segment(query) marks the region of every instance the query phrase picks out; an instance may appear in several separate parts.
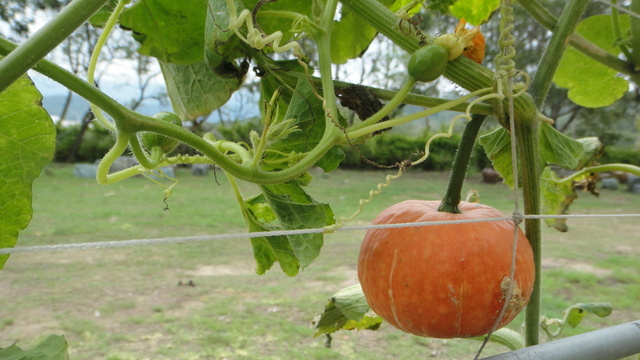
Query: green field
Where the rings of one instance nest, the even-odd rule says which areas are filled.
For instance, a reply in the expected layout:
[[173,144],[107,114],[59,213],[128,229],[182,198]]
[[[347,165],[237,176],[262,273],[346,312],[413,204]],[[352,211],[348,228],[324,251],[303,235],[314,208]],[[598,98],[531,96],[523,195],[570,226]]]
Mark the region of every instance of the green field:
[[[379,331],[346,332],[334,335],[332,349],[324,348],[324,337],[314,337],[310,322],[333,293],[357,282],[356,269],[358,251],[363,232],[338,232],[325,236],[325,246],[318,260],[294,278],[287,277],[276,266],[264,276],[256,276],[249,240],[222,240],[198,243],[12,255],[0,275],[0,348],[15,343],[26,348],[49,333],[64,334],[69,342],[71,359],[411,359],[416,358],[471,359],[480,343],[472,340],[440,340],[412,337],[384,324]],[[34,219],[22,234],[18,246],[245,232],[244,223],[224,175],[218,174],[219,186],[212,175],[194,178],[185,169],[178,171],[179,182],[168,202],[169,211],[163,211],[163,188],[141,177],[101,188],[94,180],[73,178],[71,167],[51,166],[34,185]],[[578,329],[569,329],[568,335],[640,319],[640,223],[637,218],[571,219],[567,234],[544,228],[543,315],[560,318],[562,310],[578,302],[611,302],[615,309],[610,318],[587,317]],[[384,178],[385,172],[338,171],[328,174],[316,172],[311,192],[318,201],[329,202],[337,216],[349,216],[357,207],[358,200]],[[441,199],[448,174],[415,171],[406,174],[369,205],[353,224],[366,224],[383,208],[404,199]],[[585,192],[571,210],[575,214],[619,214],[640,212],[640,196],[620,190],[603,190],[599,199]],[[513,194],[506,186],[481,184],[479,174],[471,174],[463,191],[478,190],[482,202],[509,213],[513,210]],[[489,345],[484,355],[506,351],[497,345]],[[520,329],[520,317],[510,327]],[[245,194],[250,195],[253,190],[247,185]],[[195,286],[183,285],[191,281]]]

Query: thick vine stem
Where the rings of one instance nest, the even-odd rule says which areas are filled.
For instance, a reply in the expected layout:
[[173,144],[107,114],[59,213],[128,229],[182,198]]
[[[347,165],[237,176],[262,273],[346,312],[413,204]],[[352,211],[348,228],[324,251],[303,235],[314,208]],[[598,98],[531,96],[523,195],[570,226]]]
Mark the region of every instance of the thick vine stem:
[[335,137],[339,130],[334,126],[334,122],[338,120],[338,113],[336,103],[336,97],[333,85],[331,54],[331,45],[330,41],[331,37],[332,24],[338,1],[336,0],[330,0],[324,4],[318,24],[319,29],[312,31],[312,36],[316,42],[319,60],[318,61],[321,77],[323,105],[326,113],[325,132],[321,142],[327,140],[333,136]]
[[[522,166],[520,170],[525,214],[540,214],[541,210],[539,175],[540,175],[538,140],[538,122],[530,121],[516,125],[516,135],[518,146],[519,161]],[[541,311],[541,270],[542,236],[541,221],[537,219],[526,219],[525,224],[525,232],[533,251],[535,267],[535,278],[534,287],[525,314],[525,340],[527,346],[539,344],[539,323]]]
[[611,24],[615,39],[620,43],[618,47],[627,60],[631,60],[633,55],[626,44],[622,43],[623,37],[620,27],[619,17],[619,13],[618,8],[614,5],[617,5],[617,0],[612,0],[611,13]]
[[554,75],[559,65],[559,59],[561,59],[567,45],[567,40],[573,33],[585,9],[589,2],[588,0],[574,0],[567,3],[547,47],[546,47],[538,66],[535,77],[532,82],[530,90],[538,106],[542,105],[541,99],[545,99]]
[[413,32],[408,33],[401,28],[403,20],[400,19],[379,1],[361,0],[341,0],[342,5],[350,9],[355,14],[365,19],[371,25],[386,36],[393,40],[395,43],[408,52],[413,53],[418,47],[422,46],[421,42],[424,40],[420,35]]
[[34,34],[10,54],[0,61],[0,92],[4,90],[17,79],[33,67],[52,50],[88,19],[108,1],[106,0],[74,0],[59,12],[58,15]]
[[453,213],[461,213],[458,207],[461,200],[461,193],[466,173],[473,150],[475,142],[481,127],[487,116],[474,114],[471,120],[466,124],[455,156],[447,188],[445,194],[438,211]]
[[[587,4],[587,0],[570,0],[565,7],[547,48],[542,57],[530,90],[535,100],[536,109],[542,107],[551,82],[566,47],[567,40],[574,30]],[[540,174],[537,140],[538,134],[538,122],[534,120],[527,124],[522,124],[516,127],[516,134],[520,149],[520,160],[522,167],[523,194],[524,198],[525,214],[540,214],[540,187],[538,178]],[[541,221],[536,219],[526,219],[525,224],[525,231],[533,250],[536,267],[536,279],[530,301],[525,314],[526,340],[527,346],[539,344],[539,331],[541,292]]]
[[[631,35],[632,59],[634,66],[634,71],[640,69],[640,19],[635,17],[631,17],[630,21],[631,29]],[[632,0],[630,8],[631,12],[640,13],[640,0]]]

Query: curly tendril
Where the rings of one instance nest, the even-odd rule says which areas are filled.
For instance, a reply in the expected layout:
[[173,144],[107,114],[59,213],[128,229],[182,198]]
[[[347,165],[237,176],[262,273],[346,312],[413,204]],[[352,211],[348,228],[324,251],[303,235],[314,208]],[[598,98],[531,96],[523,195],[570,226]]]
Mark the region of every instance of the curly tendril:
[[351,216],[347,217],[342,217],[336,220],[334,224],[323,227],[325,233],[332,233],[336,230],[344,226],[344,223],[351,221],[357,217],[364,209],[365,205],[373,201],[374,197],[382,193],[383,189],[391,185],[392,181],[397,179],[401,177],[408,169],[410,167],[410,163],[404,162],[400,164],[398,171],[395,175],[389,174],[385,177],[385,181],[378,184],[375,189],[370,190],[368,198],[364,199],[360,199],[358,203],[359,204],[358,208]]
[[[302,57],[303,55],[301,48],[298,42],[294,41],[281,45],[284,35],[280,30],[268,35],[261,30],[254,22],[254,15],[250,10],[245,9],[238,14],[234,0],[226,0],[229,11],[229,29],[233,31],[241,40],[257,50],[262,50],[265,46],[270,46],[275,52],[280,53],[293,50],[295,56]],[[240,33],[239,29],[246,24],[247,29],[247,33],[246,37]],[[302,19],[297,19],[294,23],[295,28],[301,28]]]

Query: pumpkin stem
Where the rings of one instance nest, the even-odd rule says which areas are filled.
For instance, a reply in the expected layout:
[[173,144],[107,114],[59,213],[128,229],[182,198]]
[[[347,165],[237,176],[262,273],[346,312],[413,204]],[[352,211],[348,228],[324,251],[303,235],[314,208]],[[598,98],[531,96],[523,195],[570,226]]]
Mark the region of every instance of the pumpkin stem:
[[437,211],[453,213],[461,213],[458,207],[461,200],[461,192],[472,152],[480,129],[487,115],[474,114],[471,119],[466,125],[461,138],[454,160],[447,188],[442,202]]

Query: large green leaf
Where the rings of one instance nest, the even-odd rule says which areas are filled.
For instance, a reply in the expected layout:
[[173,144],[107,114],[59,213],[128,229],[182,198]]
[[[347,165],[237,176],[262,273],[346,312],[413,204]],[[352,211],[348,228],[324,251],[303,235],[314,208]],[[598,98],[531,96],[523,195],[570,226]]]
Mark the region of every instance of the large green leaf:
[[360,283],[341,290],[332,296],[327,303],[323,312],[314,319],[314,324],[317,331],[315,335],[328,334],[341,330],[360,330],[364,329],[373,330],[377,330],[380,326],[383,320],[378,316],[372,313],[364,295]]
[[[579,140],[575,140],[566,136],[548,124],[542,123],[539,128],[538,144],[539,146],[542,165],[554,164],[566,169],[578,170],[592,162],[594,158],[598,156],[602,150],[602,145],[596,138],[587,138]],[[500,173],[504,180],[504,183],[513,188],[514,184],[512,162],[511,157],[511,141],[510,136],[507,130],[502,127],[479,138],[479,142],[484,148],[487,155],[496,171]],[[550,208],[558,209],[558,207],[554,206]]]
[[[296,276],[300,268],[300,264],[287,237],[283,235],[277,236],[255,237],[251,239],[253,254],[256,261],[256,273],[261,275],[271,268],[274,263],[278,262],[283,272],[289,276]],[[259,220],[259,218],[249,211],[243,211],[249,232],[258,232],[278,230],[278,228],[265,223]]]
[[[628,81],[618,76],[616,71],[592,59],[572,48],[568,48],[562,58],[554,78],[556,84],[569,90],[568,95],[570,99],[579,105],[587,107],[601,107],[610,105],[622,97],[628,90]],[[584,20],[576,27],[576,32],[617,57],[619,50],[616,44],[616,37],[611,27],[611,15],[595,15]],[[620,29],[623,34],[627,33],[630,27],[628,16],[619,16]]]
[[[294,229],[317,228],[333,224],[334,220],[333,213],[329,205],[317,202],[306,193],[297,182],[289,182],[289,183],[273,185],[262,185],[261,188],[267,202],[274,211],[276,217],[282,228],[289,230]],[[289,242],[302,268],[306,267],[320,254],[320,250],[323,244],[323,233],[310,234],[288,235]]]
[[120,24],[124,27],[133,31],[134,37],[141,45],[138,51],[142,54],[155,57],[163,61],[184,64],[202,62],[204,58],[204,45],[205,23],[207,11],[207,0],[176,1],[172,0],[140,0],[124,11],[120,17]]
[[[0,222],[0,248],[12,247],[16,244],[19,232],[27,227],[32,217],[32,183],[40,174],[43,168],[52,160],[55,148],[55,128],[50,117],[41,105],[42,96],[30,80],[26,77],[22,77],[9,87],[0,93],[0,155],[2,159],[0,167]],[[0,270],[4,265],[9,255],[0,255]]]
[[0,360],[64,360],[68,359],[68,348],[66,340],[63,336],[55,335],[50,335],[43,341],[32,348],[27,350],[24,350],[14,344],[6,348],[0,349]]
[[[300,130],[292,133],[273,143],[270,148],[279,152],[288,154],[308,152],[318,144],[324,135],[325,127],[325,113],[322,102],[316,96],[307,78],[300,77],[284,117],[285,120],[292,120],[292,126],[296,126]],[[333,147],[315,164],[319,167],[328,172],[334,170],[344,158],[344,153],[340,147]],[[270,154],[268,159],[272,160],[275,158],[281,157],[281,155]],[[341,121],[344,119],[338,119],[335,121]],[[334,123],[329,126],[336,126]]]
[[[261,194],[245,201],[241,204],[247,224],[251,232],[315,228],[320,228],[334,223],[333,213],[327,204],[318,203],[303,190],[296,180],[288,183],[275,185],[261,185]],[[319,255],[323,242],[323,233],[310,234],[284,235],[252,238],[253,253],[257,263],[256,273],[264,274],[275,262],[279,262],[282,270],[289,276],[295,276],[301,268],[305,268]]]
[[455,4],[451,5],[449,9],[453,16],[460,19],[464,18],[468,23],[476,26],[481,24],[500,6],[500,0],[458,0]]
[[161,68],[166,82],[167,90],[175,112],[185,121],[193,120],[201,116],[207,116],[214,110],[225,104],[231,96],[241,86],[241,79],[234,77],[227,77],[221,76],[211,71],[204,62],[183,65],[171,63],[160,62]]

